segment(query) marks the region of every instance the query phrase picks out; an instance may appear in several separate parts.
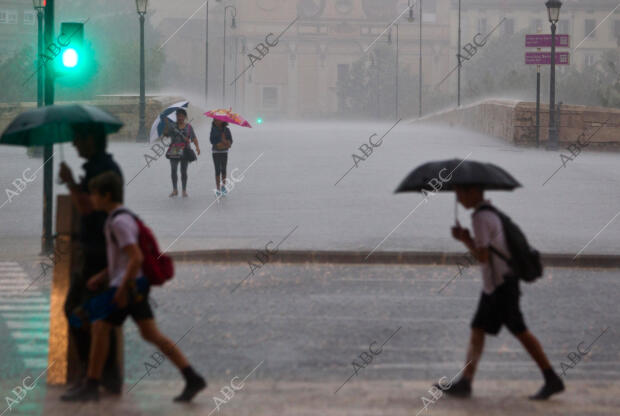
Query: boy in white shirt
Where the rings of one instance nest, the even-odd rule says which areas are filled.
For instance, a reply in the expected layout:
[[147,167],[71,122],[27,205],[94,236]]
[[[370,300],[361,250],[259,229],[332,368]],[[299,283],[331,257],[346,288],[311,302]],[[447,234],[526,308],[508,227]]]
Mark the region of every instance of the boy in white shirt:
[[467,209],[475,208],[472,217],[472,225],[474,237],[470,235],[469,230],[458,225],[452,228],[452,234],[454,238],[464,243],[471,253],[481,264],[483,288],[477,311],[471,325],[471,336],[467,356],[467,363],[461,379],[443,391],[453,396],[466,397],[471,396],[471,387],[477,366],[483,352],[485,333],[497,336],[503,324],[517,338],[539,367],[543,375],[545,383],[538,393],[529,398],[535,400],[546,400],[552,395],[564,390],[563,382],[553,369],[537,338],[527,329],[519,306],[520,290],[517,276],[512,275],[511,269],[505,261],[490,249],[491,246],[505,257],[510,258],[509,252],[500,217],[492,210],[480,208],[486,205],[491,205],[489,201],[485,201],[482,188],[475,186],[456,188],[457,200]]
[[168,338],[160,332],[155,322],[148,300],[148,284],[144,293],[138,296],[136,286],[146,282],[141,269],[143,254],[138,244],[139,232],[138,224],[129,212],[116,212],[123,210],[123,185],[119,176],[111,171],[98,176],[91,180],[89,184],[91,199],[95,209],[107,212],[108,216],[104,229],[107,247],[108,267],[88,280],[88,287],[94,288],[109,280],[110,287],[117,288],[112,301],[115,307],[108,316],[92,323],[92,338],[87,378],[87,383],[81,388],[62,397],[62,401],[83,401],[98,400],[98,392],[99,382],[108,351],[108,338],[112,326],[121,326],[127,317],[131,316],[138,327],[143,339],[157,346],[175,365],[181,372],[186,382],[184,390],[174,401],[189,402],[200,391],[206,387],[206,381],[194,370],[178,347]]

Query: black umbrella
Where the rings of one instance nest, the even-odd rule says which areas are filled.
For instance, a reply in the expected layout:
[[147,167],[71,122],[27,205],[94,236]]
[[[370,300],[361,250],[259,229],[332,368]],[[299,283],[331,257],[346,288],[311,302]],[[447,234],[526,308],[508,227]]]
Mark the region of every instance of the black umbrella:
[[24,112],[18,115],[9,125],[0,137],[0,144],[28,146],[40,146],[72,141],[74,134],[72,126],[78,124],[101,124],[107,134],[116,132],[124,125],[118,118],[94,106],[86,105],[72,104],[70,105],[58,105],[46,106]]
[[493,164],[457,159],[443,161],[429,162],[414,169],[400,184],[394,193],[408,192],[437,191],[454,191],[456,186],[479,186],[486,190],[512,190],[522,185],[503,169]]
[[457,186],[478,186],[485,190],[501,190],[510,191],[522,185],[503,169],[493,164],[459,159],[452,159],[443,161],[429,162],[422,165],[413,170],[401,183],[394,193],[411,192],[420,192],[425,191],[429,192],[454,191]]

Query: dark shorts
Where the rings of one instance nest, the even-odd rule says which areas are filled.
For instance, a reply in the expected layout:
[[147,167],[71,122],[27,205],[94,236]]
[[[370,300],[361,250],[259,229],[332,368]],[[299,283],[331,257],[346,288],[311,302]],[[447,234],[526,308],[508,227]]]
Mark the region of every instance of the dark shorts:
[[227,165],[228,157],[228,153],[212,153],[214,164],[216,176],[220,176],[221,175],[226,176]]
[[491,294],[482,293],[471,327],[481,329],[487,333],[493,335],[497,335],[504,324],[512,334],[517,335],[527,330],[520,308],[519,302],[520,298],[520,291],[518,281],[513,278],[507,278],[504,284],[500,286]]
[[114,309],[103,321],[115,326],[121,326],[129,315],[134,321],[138,321],[148,319],[153,319],[154,317],[148,298],[148,292],[143,294],[138,295],[134,292],[133,294],[129,294],[128,305],[122,309]]

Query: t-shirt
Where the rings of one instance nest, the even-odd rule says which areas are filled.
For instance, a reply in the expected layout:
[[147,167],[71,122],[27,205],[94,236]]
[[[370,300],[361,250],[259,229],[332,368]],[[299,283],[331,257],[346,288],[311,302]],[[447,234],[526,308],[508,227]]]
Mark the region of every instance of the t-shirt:
[[[139,230],[136,220],[129,213],[121,213],[115,216],[114,213],[120,209],[125,209],[121,206],[110,213],[109,217],[106,221],[104,230],[106,239],[108,266],[108,274],[111,287],[118,287],[121,283],[129,262],[129,257],[123,250],[123,248],[133,244],[138,244]],[[138,273],[134,278],[142,275],[142,269]]]
[[[472,226],[474,234],[474,241],[476,248],[487,248],[491,245],[509,259],[510,256],[503,230],[502,222],[498,215],[492,211],[488,210],[481,210],[472,214]],[[484,293],[490,294],[500,285],[504,282],[504,276],[510,272],[510,268],[506,262],[496,254],[491,251],[489,253],[489,262],[481,264],[483,287]],[[489,201],[485,201],[476,207],[477,208],[483,205],[491,205]],[[492,261],[493,267],[491,265]]]

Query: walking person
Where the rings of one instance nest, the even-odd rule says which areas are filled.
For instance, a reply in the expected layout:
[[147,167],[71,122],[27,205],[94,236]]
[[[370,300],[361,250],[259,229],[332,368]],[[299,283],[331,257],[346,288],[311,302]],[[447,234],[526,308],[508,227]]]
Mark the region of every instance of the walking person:
[[180,165],[182,189],[182,196],[187,198],[188,164],[196,160],[196,156],[191,148],[190,143],[194,144],[197,154],[200,155],[200,149],[198,141],[192,126],[186,122],[187,118],[187,112],[182,108],[176,109],[176,116],[177,120],[175,124],[170,124],[166,116],[164,119],[166,126],[164,130],[164,136],[171,137],[170,146],[165,156],[170,160],[171,170],[171,178],[173,187],[173,191],[169,196],[172,198],[178,196],[178,170]]
[[92,202],[95,207],[108,213],[108,218],[105,224],[105,231],[108,259],[108,268],[91,277],[88,283],[89,287],[96,287],[106,282],[115,290],[112,301],[115,307],[105,318],[95,320],[92,325],[93,341],[91,345],[87,384],[81,389],[63,397],[64,401],[97,401],[99,397],[98,388],[104,362],[108,353],[108,335],[112,326],[122,326],[127,317],[131,316],[138,327],[142,338],[158,347],[161,352],[166,355],[181,372],[186,382],[184,390],[173,400],[179,402],[189,402],[200,391],[206,387],[206,381],[191,366],[179,348],[157,328],[148,299],[148,287],[138,293],[135,287],[140,287],[147,280],[143,275],[142,267],[144,256],[139,244],[140,227],[135,217],[123,205],[123,190],[122,181],[116,173],[108,172],[91,180],[89,184]]
[[472,218],[473,238],[468,230],[458,224],[452,228],[452,236],[463,243],[471,253],[481,264],[483,287],[477,310],[471,324],[471,333],[463,377],[444,391],[449,394],[460,397],[470,397],[475,372],[482,354],[486,334],[497,335],[503,325],[517,338],[539,367],[544,378],[544,384],[540,390],[529,398],[535,400],[547,400],[551,395],[564,391],[564,385],[561,379],[553,369],[539,341],[527,328],[519,304],[520,297],[519,276],[515,276],[507,261],[511,258],[501,218],[496,208],[489,201],[484,199],[484,191],[481,186],[455,186],[458,202],[468,209],[474,208]]
[[227,171],[228,152],[233,142],[232,135],[227,123],[217,119],[213,119],[210,137],[210,141],[212,145],[212,155],[215,169],[216,185],[215,195],[218,197],[227,195],[226,179]]
[[[87,279],[107,267],[106,249],[104,231],[104,224],[108,214],[104,211],[98,210],[93,206],[89,197],[88,181],[102,173],[113,172],[122,178],[122,173],[118,165],[106,151],[107,139],[104,127],[99,124],[73,124],[74,138],[73,143],[80,157],[87,160],[83,165],[85,174],[78,183],[74,178],[71,170],[65,162],[60,164],[59,176],[61,180],[69,189],[72,202],[80,216],[79,248],[80,254],[75,257],[80,261],[77,273],[71,276],[70,286],[64,306],[65,315],[69,318],[74,311],[88,299],[98,295],[97,291],[92,291],[87,288]],[[70,336],[75,344],[83,373],[75,385],[69,388],[69,392],[79,387],[85,382],[91,341],[90,327],[77,328],[69,326]],[[113,333],[110,340],[110,353],[104,367],[103,385],[112,393],[120,393],[122,388],[122,378],[116,355],[116,341]]]

